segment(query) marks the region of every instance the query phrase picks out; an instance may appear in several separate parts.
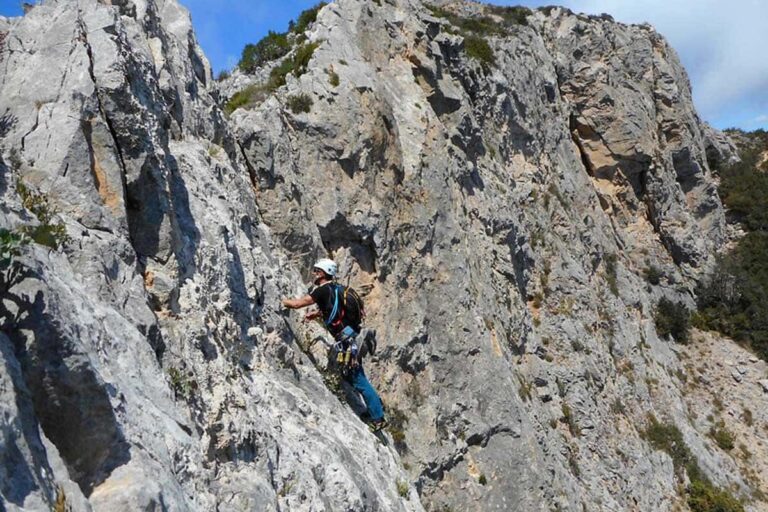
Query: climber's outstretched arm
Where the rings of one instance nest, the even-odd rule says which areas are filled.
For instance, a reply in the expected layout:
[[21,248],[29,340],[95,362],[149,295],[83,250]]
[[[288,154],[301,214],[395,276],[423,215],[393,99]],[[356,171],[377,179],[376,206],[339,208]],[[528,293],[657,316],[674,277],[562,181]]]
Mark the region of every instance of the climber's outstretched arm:
[[297,309],[305,307],[311,305],[315,303],[314,299],[308,294],[302,297],[293,299],[286,298],[282,300],[283,306],[290,309]]

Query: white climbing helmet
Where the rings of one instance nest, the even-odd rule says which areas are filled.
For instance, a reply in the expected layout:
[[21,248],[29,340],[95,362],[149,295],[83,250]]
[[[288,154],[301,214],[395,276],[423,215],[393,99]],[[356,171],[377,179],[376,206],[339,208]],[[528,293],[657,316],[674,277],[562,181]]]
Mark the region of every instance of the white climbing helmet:
[[335,277],[338,269],[336,262],[330,259],[326,258],[319,259],[314,265],[313,268],[317,268],[323,271],[331,277]]

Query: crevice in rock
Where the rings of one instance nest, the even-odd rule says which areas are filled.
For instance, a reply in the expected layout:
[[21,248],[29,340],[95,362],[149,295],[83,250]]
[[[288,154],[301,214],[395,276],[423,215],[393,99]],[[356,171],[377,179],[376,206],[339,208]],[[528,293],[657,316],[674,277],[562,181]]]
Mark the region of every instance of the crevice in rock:
[[573,141],[578,149],[581,160],[584,167],[587,172],[591,177],[595,177],[595,169],[584,147],[579,135],[576,117],[575,113],[571,113],[569,120],[569,129]]
[[[8,178],[10,169],[6,164],[1,154],[0,155],[0,197],[4,196],[7,190],[8,184]],[[0,211],[7,212],[7,207],[4,200],[0,206]]]
[[509,427],[497,425],[486,431],[479,432],[468,437],[466,440],[467,446],[475,446],[486,447],[491,438],[496,435],[504,433],[513,435],[514,431]]
[[[99,113],[105,124],[114,145],[114,149],[117,155],[122,189],[122,196],[125,200],[125,214],[128,225],[131,242],[139,262],[139,268],[143,269],[147,262],[136,248],[136,239],[133,235],[134,217],[130,212],[131,197],[127,180],[127,170],[124,153],[116,127],[107,112],[95,72],[95,60],[92,48],[88,39],[88,31],[82,16],[82,11],[78,10],[77,21],[78,38],[84,47],[88,58],[88,72],[94,88],[94,94],[98,107]],[[159,363],[166,348],[161,331],[156,324],[141,330],[154,352]],[[89,156],[91,163],[91,167],[97,191],[101,192],[99,185],[99,180],[95,165],[95,153],[92,145],[91,134],[92,126],[83,122],[83,133],[89,145]]]
[[421,493],[428,480],[435,482],[441,481],[445,476],[450,471],[463,461],[470,447],[475,446],[486,447],[491,438],[499,434],[503,434],[514,435],[513,429],[506,427],[497,425],[486,431],[474,434],[467,438],[466,445],[460,448],[451,455],[444,457],[442,461],[432,462],[428,463],[426,468],[420,474],[415,484],[419,493]]
[[32,133],[38,128],[39,124],[40,111],[39,108],[36,108],[35,119],[34,125],[21,137],[20,146],[23,152],[25,148],[26,137]]
[[469,448],[469,444],[459,449],[453,454],[446,457],[441,461],[437,461],[429,462],[426,467],[419,476],[415,484],[420,495],[422,490],[427,483],[427,481],[438,482],[444,478],[445,474],[458,465],[464,458]]
[[[173,119],[176,123],[179,139],[181,135],[185,115],[182,102],[175,84],[176,80],[172,80],[169,88],[159,90]],[[156,36],[161,42],[163,53],[167,52],[171,46],[166,33],[162,28],[162,24],[160,16],[157,11],[155,3],[149,1],[143,21],[147,35]],[[197,96],[196,84],[194,84],[185,91],[193,98]],[[154,65],[151,68],[151,74],[157,80],[157,71]]]
[[[99,111],[110,133],[118,158],[120,166],[123,197],[127,197],[126,168],[122,149],[115,129],[103,105],[97,79],[94,71],[95,61],[92,49],[87,37],[88,31],[82,18],[82,14],[79,10],[77,22],[80,32],[80,39],[84,46],[89,60],[88,72],[94,87],[94,93],[98,106]],[[95,155],[91,146],[90,156],[92,167],[92,172],[95,172],[93,167]],[[90,136],[86,133],[86,140],[90,141]]]

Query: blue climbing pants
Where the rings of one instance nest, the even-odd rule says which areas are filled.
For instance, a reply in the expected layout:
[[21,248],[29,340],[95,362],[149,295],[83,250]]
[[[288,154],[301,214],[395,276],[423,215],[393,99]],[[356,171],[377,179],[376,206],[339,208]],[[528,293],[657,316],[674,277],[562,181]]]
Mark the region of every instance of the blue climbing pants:
[[384,416],[383,406],[380,398],[363,371],[362,363],[352,369],[348,377],[349,381],[357,392],[361,394],[365,402],[368,413],[372,421],[376,421],[381,420]]

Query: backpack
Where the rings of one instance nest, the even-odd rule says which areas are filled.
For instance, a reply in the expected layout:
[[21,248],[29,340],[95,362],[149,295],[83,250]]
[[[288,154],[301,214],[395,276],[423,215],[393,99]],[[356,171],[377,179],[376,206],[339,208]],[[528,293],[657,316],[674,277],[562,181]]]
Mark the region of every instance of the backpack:
[[328,327],[332,326],[337,329],[349,326],[358,331],[365,317],[364,305],[362,300],[354,289],[337,283],[331,283],[332,299],[333,308],[328,318],[325,322]]

